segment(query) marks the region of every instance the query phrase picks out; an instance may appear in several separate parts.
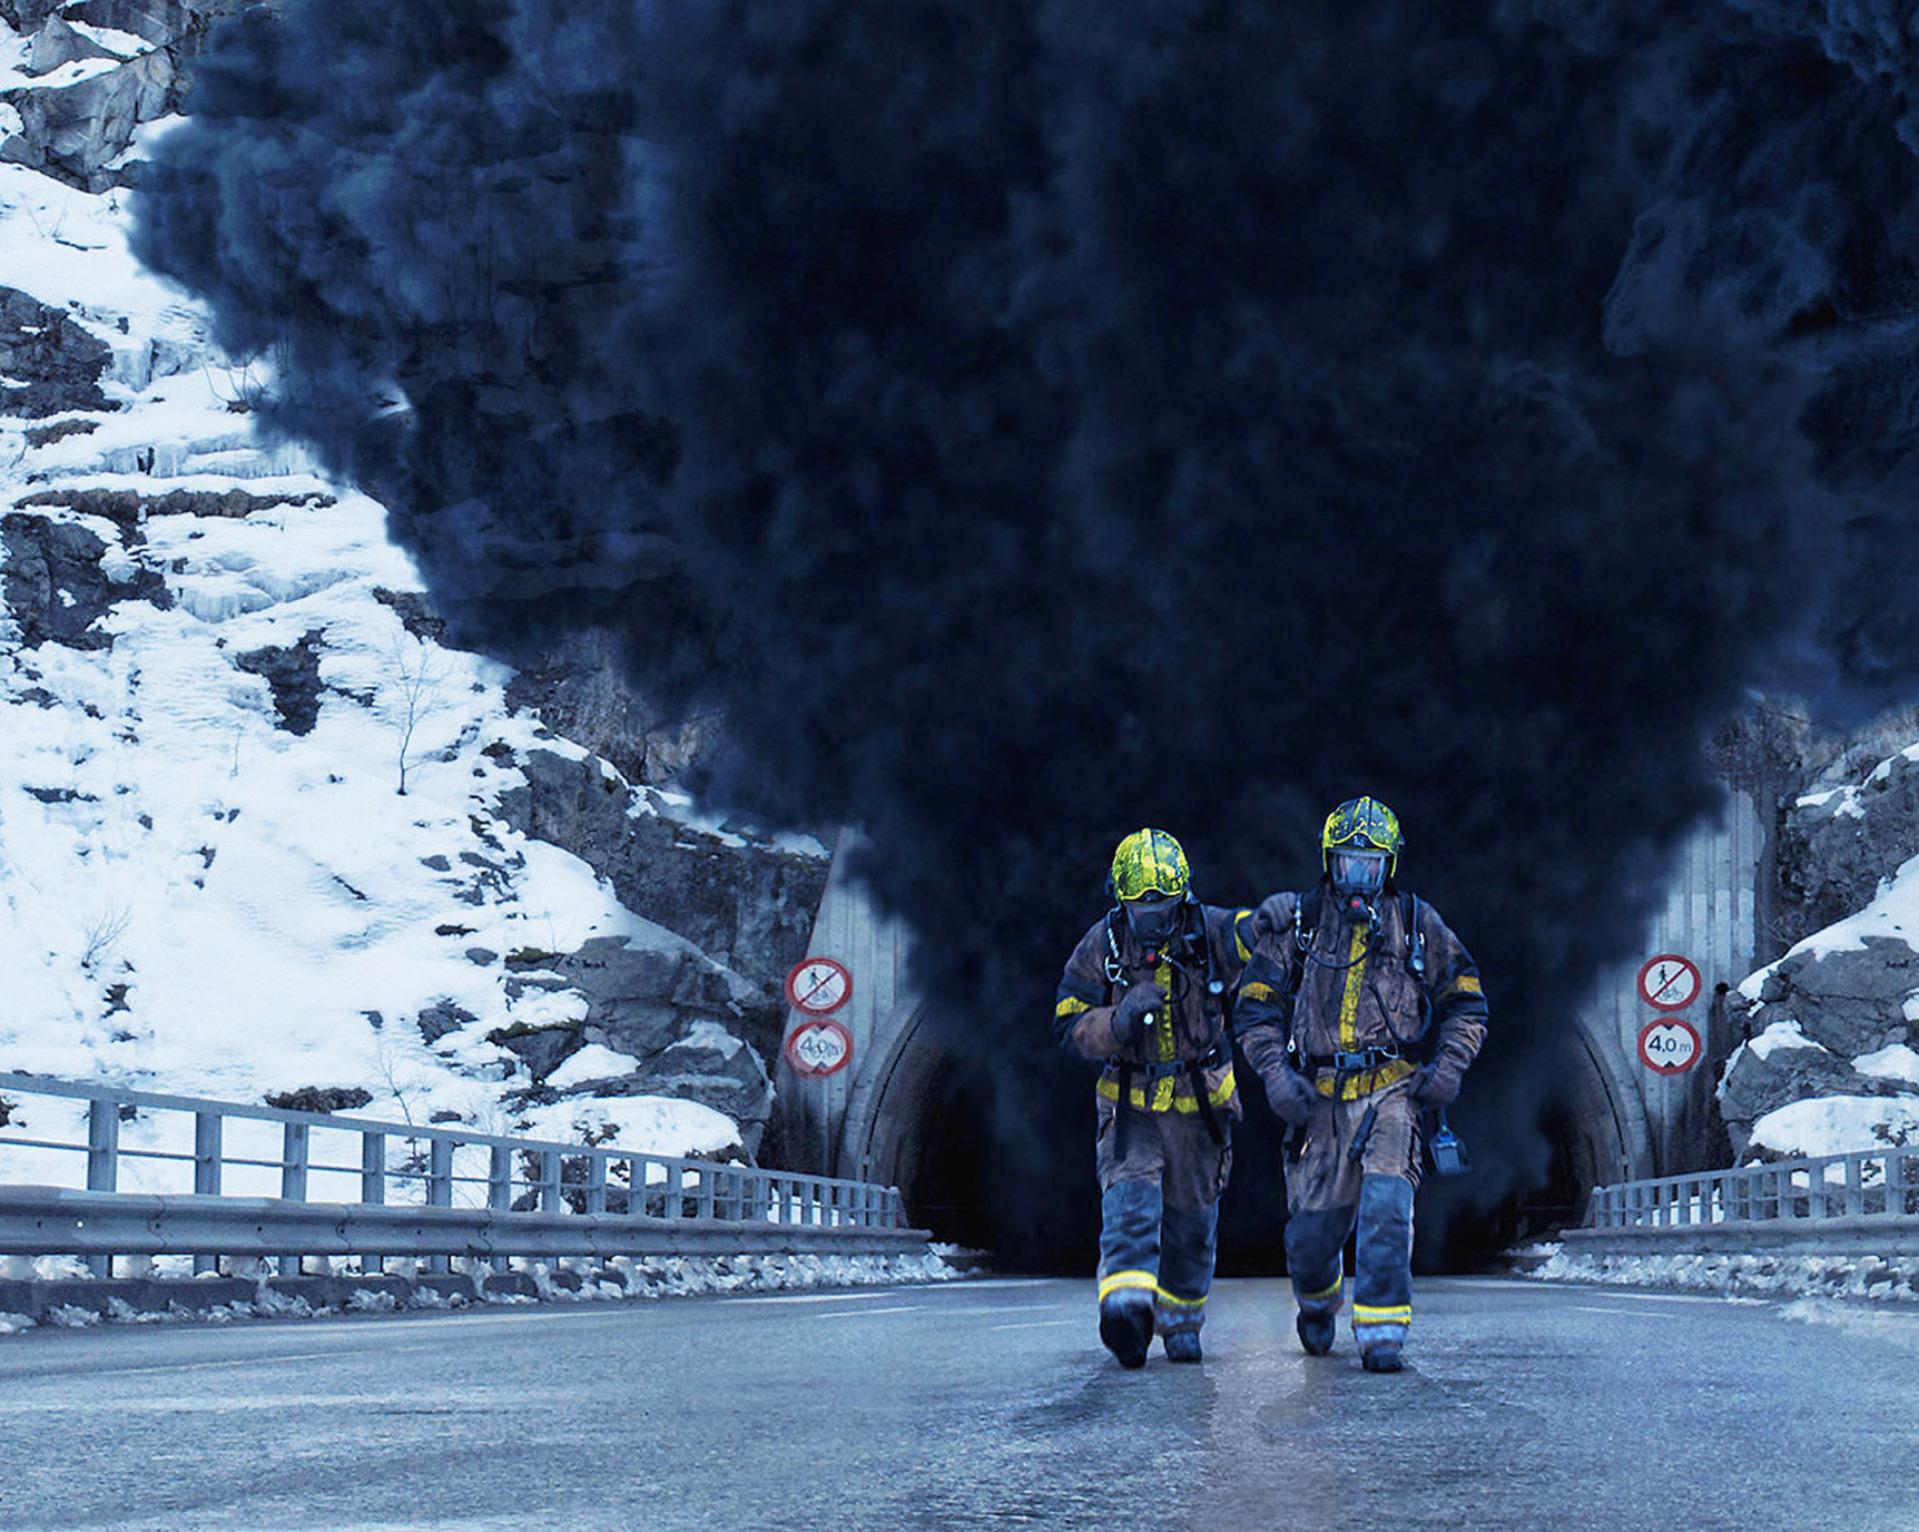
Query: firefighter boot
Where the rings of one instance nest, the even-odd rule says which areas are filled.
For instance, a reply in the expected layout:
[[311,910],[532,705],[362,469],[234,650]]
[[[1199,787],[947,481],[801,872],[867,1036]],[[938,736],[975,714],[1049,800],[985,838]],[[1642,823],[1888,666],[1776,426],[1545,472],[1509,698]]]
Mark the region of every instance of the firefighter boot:
[[1164,1349],[1169,1360],[1175,1362],[1197,1363],[1203,1360],[1199,1330],[1194,1327],[1167,1332],[1163,1337]]
[[1125,1368],[1136,1369],[1144,1366],[1153,1332],[1153,1303],[1149,1293],[1136,1289],[1118,1289],[1100,1302],[1099,1334],[1102,1341]]
[[1362,1349],[1361,1357],[1363,1370],[1370,1373],[1393,1373],[1402,1370],[1401,1345],[1391,1341],[1378,1341]]
[[1336,1335],[1336,1316],[1331,1313],[1314,1313],[1301,1310],[1296,1317],[1296,1332],[1305,1351],[1311,1356],[1325,1356],[1331,1353]]

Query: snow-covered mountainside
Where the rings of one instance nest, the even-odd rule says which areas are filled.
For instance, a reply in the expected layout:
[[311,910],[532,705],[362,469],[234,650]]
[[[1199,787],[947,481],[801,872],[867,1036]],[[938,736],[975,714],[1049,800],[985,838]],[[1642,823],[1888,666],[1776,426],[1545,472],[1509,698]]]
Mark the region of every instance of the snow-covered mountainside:
[[753,837],[702,821],[668,783],[627,779],[675,752],[632,737],[567,739],[551,730],[607,721],[567,656],[528,675],[446,646],[409,560],[386,540],[382,507],[318,475],[297,450],[263,447],[250,432],[249,402],[271,378],[214,354],[195,309],[139,269],[128,253],[120,169],[168,119],[139,124],[171,99],[148,92],[121,116],[43,110],[42,95],[87,86],[106,99],[119,71],[154,65],[155,43],[100,19],[191,29],[219,6],[6,3],[0,27],[0,250],[0,1066],[246,1100],[284,1093],[381,1115],[617,1139],[655,1152],[752,1153],[771,1111],[765,1053],[779,1036],[779,975],[801,952],[824,881],[828,851],[810,839]]
[[1826,917],[1849,907],[1854,911],[1807,935],[1776,961],[1747,978],[1731,1000],[1750,1037],[1729,1058],[1718,1089],[1719,1105],[1740,1156],[1824,1155],[1919,1141],[1919,748],[1917,743],[1879,762],[1859,781],[1803,795],[1785,811],[1781,829],[1781,882],[1799,905]]

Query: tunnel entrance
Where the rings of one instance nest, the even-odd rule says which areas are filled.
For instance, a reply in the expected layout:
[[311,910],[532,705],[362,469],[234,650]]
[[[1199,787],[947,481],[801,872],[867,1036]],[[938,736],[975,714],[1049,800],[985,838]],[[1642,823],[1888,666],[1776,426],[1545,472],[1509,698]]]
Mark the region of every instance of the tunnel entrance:
[[[931,1229],[938,1240],[990,1252],[1005,1269],[1085,1274],[1097,1260],[1099,1190],[1093,1171],[1091,1081],[1075,1060],[1022,1057],[1018,1070],[998,1073],[953,1043],[923,1007],[898,1027],[891,1046],[849,1106],[837,1172],[900,1187],[912,1223]],[[1582,1034],[1570,1038],[1555,1096],[1535,1106],[1544,1157],[1522,1168],[1499,1163],[1494,1133],[1482,1128],[1485,1152],[1474,1174],[1452,1183],[1428,1176],[1420,1197],[1419,1268],[1428,1271],[1481,1269],[1504,1249],[1581,1219],[1592,1187],[1631,1174],[1635,1148],[1631,1101]],[[1272,1276],[1284,1271],[1285,1189],[1281,1130],[1261,1100],[1247,1098],[1247,1116],[1234,1133],[1232,1181],[1220,1216],[1219,1269],[1221,1276]],[[1462,1129],[1473,1137],[1469,1108]]]

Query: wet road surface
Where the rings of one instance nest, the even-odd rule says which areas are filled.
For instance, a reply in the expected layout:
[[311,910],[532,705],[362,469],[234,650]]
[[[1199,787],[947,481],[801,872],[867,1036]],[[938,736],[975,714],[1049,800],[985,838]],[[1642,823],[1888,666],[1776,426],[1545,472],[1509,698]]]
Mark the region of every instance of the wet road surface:
[[1089,1283],[1044,1281],[245,1325],[32,1333],[0,1341],[0,1525],[6,1528],[497,1529],[951,1528],[1642,1529],[1919,1532],[1919,1316],[1479,1279],[1421,1281],[1407,1372],[1382,1378],[1361,1373],[1347,1333],[1327,1360],[1300,1355],[1282,1282],[1223,1282],[1216,1291],[1204,1366],[1121,1371],[1097,1348]]

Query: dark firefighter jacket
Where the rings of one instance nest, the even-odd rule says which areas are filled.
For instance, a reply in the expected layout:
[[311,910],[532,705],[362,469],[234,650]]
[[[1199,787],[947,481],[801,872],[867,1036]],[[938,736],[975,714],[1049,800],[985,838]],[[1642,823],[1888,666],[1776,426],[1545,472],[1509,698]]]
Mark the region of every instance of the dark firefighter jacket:
[[[1296,916],[1301,896],[1290,892],[1275,893],[1259,906],[1254,919],[1255,953],[1244,974],[1236,1003],[1235,1026],[1248,1061],[1265,1080],[1289,1065],[1287,999],[1299,968],[1296,1003],[1291,1009],[1291,1036],[1320,1094],[1354,1100],[1406,1078],[1427,1059],[1463,1073],[1477,1055],[1486,1034],[1487,1006],[1473,957],[1428,902],[1417,900],[1418,921],[1424,934],[1423,977],[1412,972],[1403,897],[1390,889],[1377,900],[1375,925],[1347,923],[1328,884],[1320,897],[1308,900],[1310,956],[1301,954]],[[1353,1053],[1368,1049],[1397,1050],[1403,1057],[1380,1060],[1370,1069],[1343,1072],[1327,1062],[1337,1052]]]
[[[1122,1074],[1126,1075],[1131,1106],[1145,1111],[1195,1113],[1199,1108],[1190,1072],[1179,1065],[1202,1060],[1199,1074],[1209,1105],[1239,1115],[1225,1011],[1252,951],[1254,911],[1192,904],[1184,914],[1182,932],[1165,952],[1147,952],[1134,938],[1122,914],[1116,910],[1086,931],[1066,965],[1056,996],[1055,1035],[1063,1048],[1104,1065],[1096,1089],[1106,1101],[1118,1101]],[[1123,1049],[1111,1030],[1112,1009],[1128,984],[1155,981],[1172,999],[1158,1010],[1154,1026],[1138,1028]],[[1209,980],[1220,981],[1222,993],[1209,994]]]

